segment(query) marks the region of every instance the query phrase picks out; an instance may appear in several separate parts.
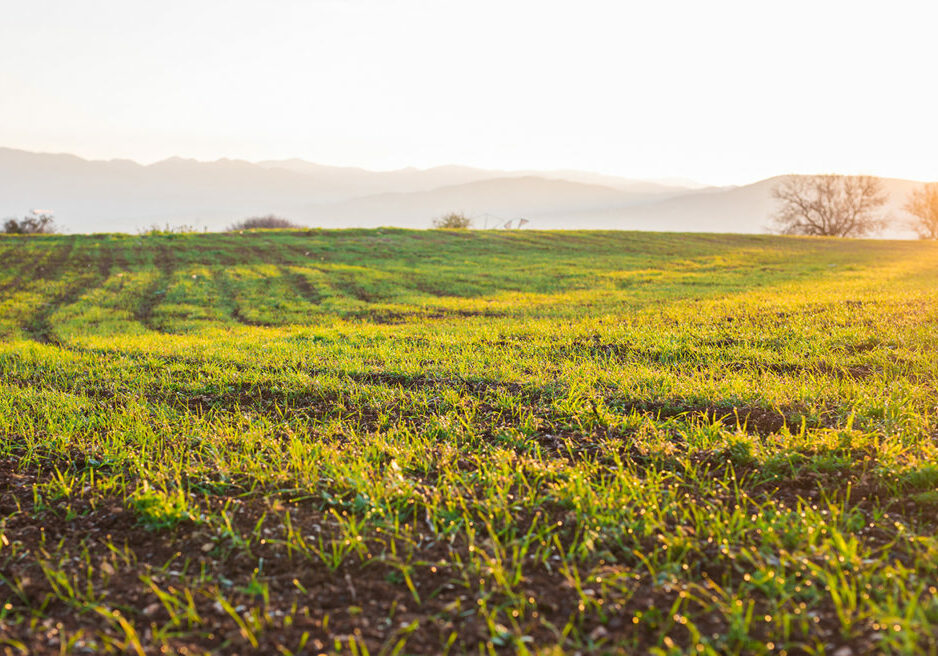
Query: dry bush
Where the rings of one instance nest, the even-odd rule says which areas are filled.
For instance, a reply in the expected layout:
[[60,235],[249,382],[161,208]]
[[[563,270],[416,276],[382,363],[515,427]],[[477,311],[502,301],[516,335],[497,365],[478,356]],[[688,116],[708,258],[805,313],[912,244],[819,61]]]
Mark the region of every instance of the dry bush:
[[452,212],[433,220],[433,227],[439,229],[468,229],[472,227],[472,220],[461,213]]
[[237,222],[233,224],[229,227],[229,231],[249,230],[260,229],[294,229],[303,227],[287,219],[271,214],[263,216],[250,217]]
[[26,216],[21,219],[11,218],[7,219],[3,225],[3,232],[7,234],[51,234],[57,232],[53,217],[45,214],[31,216]]

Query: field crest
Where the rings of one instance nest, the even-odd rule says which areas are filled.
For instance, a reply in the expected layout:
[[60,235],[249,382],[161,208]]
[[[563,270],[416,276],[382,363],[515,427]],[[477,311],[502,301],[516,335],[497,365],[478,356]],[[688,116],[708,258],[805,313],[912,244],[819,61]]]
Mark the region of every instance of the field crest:
[[107,651],[118,653],[580,653],[931,653],[938,650],[938,546],[934,519],[938,504],[938,249],[931,243],[611,232],[414,231],[385,229],[207,234],[0,237],[0,647],[13,654]]

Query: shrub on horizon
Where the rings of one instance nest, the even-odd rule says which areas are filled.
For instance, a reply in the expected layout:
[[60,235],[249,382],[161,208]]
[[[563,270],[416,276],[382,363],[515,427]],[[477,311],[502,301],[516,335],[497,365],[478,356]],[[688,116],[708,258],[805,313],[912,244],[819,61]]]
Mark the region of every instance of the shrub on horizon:
[[472,227],[472,220],[461,213],[452,212],[433,220],[433,227],[437,229],[468,229]]
[[11,218],[7,219],[3,225],[3,233],[8,234],[51,234],[57,232],[53,217],[46,214],[41,214],[33,216],[26,216],[21,219]]
[[250,230],[259,229],[295,229],[304,227],[284,218],[271,214],[263,216],[250,217],[234,223],[227,229],[230,231]]

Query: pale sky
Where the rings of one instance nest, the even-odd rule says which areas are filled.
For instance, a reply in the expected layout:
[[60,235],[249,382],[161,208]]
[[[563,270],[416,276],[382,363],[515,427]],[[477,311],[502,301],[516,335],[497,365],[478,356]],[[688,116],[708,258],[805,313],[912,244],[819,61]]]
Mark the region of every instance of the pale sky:
[[119,0],[0,0],[0,146],[149,162],[175,155],[209,160],[227,156],[252,160],[298,157],[321,163],[381,169],[454,163],[501,169],[574,168],[641,178],[686,177],[714,184],[743,183],[785,172],[866,173],[938,181],[938,1],[710,0],[667,1],[433,0]]

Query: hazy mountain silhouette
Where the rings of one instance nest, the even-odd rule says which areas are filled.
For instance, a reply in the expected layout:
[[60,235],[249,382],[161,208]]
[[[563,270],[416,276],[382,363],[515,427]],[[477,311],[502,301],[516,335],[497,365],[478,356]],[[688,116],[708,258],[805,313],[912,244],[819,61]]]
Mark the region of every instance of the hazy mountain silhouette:
[[16,215],[37,207],[54,209],[59,225],[76,232],[101,231],[131,231],[154,222],[185,222],[218,227],[234,218],[261,212],[288,211],[318,197],[327,198],[332,192],[331,186],[314,178],[283,170],[270,170],[245,162],[227,159],[209,163],[173,158],[147,166],[124,160],[89,161],[70,155],[28,153],[0,148],[0,216]]
[[631,179],[582,171],[568,170],[547,171],[525,170],[516,171],[490,170],[461,166],[441,166],[428,169],[407,168],[393,171],[379,172],[351,167],[335,167],[316,164],[299,159],[264,161],[257,163],[266,168],[278,168],[313,176],[321,180],[327,180],[337,188],[348,189],[358,194],[367,193],[403,193],[415,191],[429,191],[437,188],[499,178],[539,177],[605,186],[632,193],[653,194],[678,193],[703,187],[692,181],[669,183]]
[[341,203],[311,206],[306,212],[317,224],[334,226],[351,225],[366,227],[384,225],[397,225],[405,227],[427,227],[433,218],[450,211],[457,211],[475,218],[476,227],[492,226],[517,218],[540,219],[547,216],[600,212],[646,202],[663,194],[628,192],[606,186],[533,176],[497,178],[441,187],[428,191],[405,193],[389,193],[364,197]]
[[[429,227],[433,218],[450,211],[462,211],[475,219],[477,227],[492,226],[523,217],[529,220],[527,227],[547,229],[624,229],[759,233],[768,230],[773,206],[771,191],[779,177],[739,187],[703,188],[693,183],[668,184],[576,171],[496,171],[460,166],[374,171],[351,167],[326,166],[295,159],[255,163],[226,159],[209,162],[172,158],[146,166],[127,160],[91,161],[67,154],[47,154],[0,148],[0,217],[21,215],[33,208],[53,208],[58,224],[69,232],[122,231],[130,233],[153,224],[186,224],[218,230],[246,216],[275,213],[309,226],[340,227],[388,225],[417,228]],[[898,217],[908,192],[922,183],[904,180],[883,179],[891,198],[889,211]],[[912,236],[901,226],[891,229],[887,236]]]
[[336,167],[316,164],[299,159],[260,162],[258,165],[272,170],[281,169],[310,176],[330,184],[332,188],[348,196],[357,196],[389,192],[397,192],[401,193],[430,190],[438,187],[478,181],[502,176],[503,172],[486,170],[462,166],[441,166],[428,169],[407,168],[389,171],[373,171],[352,167]]
[[[544,212],[552,203],[567,211],[619,206],[661,195],[674,195],[688,190],[653,183],[580,172],[546,172],[537,184],[529,172],[490,171],[460,166],[375,172],[358,168],[322,166],[297,159],[256,163],[226,159],[210,162],[172,158],[146,166],[127,160],[91,161],[67,154],[47,154],[0,148],[0,216],[19,215],[33,208],[53,208],[59,225],[70,231],[132,231],[156,223],[186,223],[211,229],[223,228],[235,220],[254,214],[276,213],[310,225],[345,225],[350,221],[363,225],[404,225],[427,228],[435,215],[450,210],[450,201],[473,213],[511,214],[525,211]],[[560,177],[564,176],[592,182],[578,185]],[[471,187],[477,183],[502,179],[501,183]],[[614,186],[604,187],[591,183],[599,180]],[[391,194],[377,201],[373,196]],[[380,202],[389,203],[383,211]]]
[[[730,188],[703,190],[657,200],[637,206],[616,208],[602,212],[588,211],[562,217],[545,217],[536,225],[543,228],[560,228],[560,222],[565,225],[576,224],[611,228],[625,226],[638,230],[750,233],[769,232],[772,228],[772,216],[776,208],[772,195],[773,188],[787,176],[777,176],[748,185]],[[910,192],[925,183],[900,179],[880,178],[890,199],[882,212],[892,219],[892,224],[879,236],[893,238],[914,237],[914,232],[904,224],[909,217],[902,208]]]

